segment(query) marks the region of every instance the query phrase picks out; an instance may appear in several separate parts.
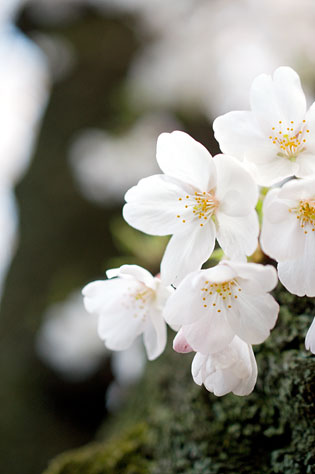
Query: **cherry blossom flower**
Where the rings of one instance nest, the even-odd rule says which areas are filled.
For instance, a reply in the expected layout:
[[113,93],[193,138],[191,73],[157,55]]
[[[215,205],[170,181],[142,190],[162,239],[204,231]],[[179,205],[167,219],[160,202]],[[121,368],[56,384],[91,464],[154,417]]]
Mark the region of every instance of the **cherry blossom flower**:
[[236,335],[249,344],[258,344],[263,342],[268,336],[276,321],[279,309],[279,305],[269,293],[276,285],[277,281],[276,270],[271,266],[265,266],[258,264],[223,261],[215,267],[190,273],[181,283],[173,295],[169,298],[165,308],[165,319],[171,325],[176,325],[182,328],[182,335],[194,351],[204,354],[214,353],[222,350],[228,346]]
[[123,210],[123,215],[128,224],[146,233],[156,235],[174,234],[166,249],[161,265],[161,275],[166,282],[176,284],[188,273],[198,269],[210,256],[214,248],[216,238],[227,256],[240,260],[253,253],[257,246],[258,222],[255,207],[258,195],[257,187],[251,177],[233,157],[218,155],[212,158],[209,152],[199,143],[183,132],[176,131],[172,133],[164,133],[159,136],[157,147],[157,161],[164,175],[156,175],[143,179],[126,193],[126,203]]
[[315,317],[307,333],[305,341],[305,345],[306,349],[311,351],[314,355],[315,353]]
[[124,265],[117,269],[111,269],[106,272],[108,280],[92,282],[85,286],[82,291],[86,310],[91,313],[95,313],[99,316],[98,327],[99,336],[104,340],[106,347],[112,350],[124,350],[129,348],[139,334],[143,334],[145,348],[149,359],[154,359],[160,355],[164,349],[166,342],[166,325],[162,314],[165,303],[173,289],[165,287],[160,278],[155,278],[146,270],[136,265]]
[[266,196],[263,208],[263,221],[261,237],[261,245],[264,252],[278,262],[278,273],[280,281],[290,292],[299,296],[315,296],[315,177],[307,179],[293,180],[285,184],[282,188],[272,189]]
[[234,156],[242,160],[252,171],[258,184],[269,186],[290,176],[305,177],[315,173],[315,102],[307,112],[305,96],[301,86],[298,74],[292,69],[288,67],[279,67],[274,73],[273,77],[265,74],[259,75],[253,82],[250,94],[251,111],[233,111],[217,118],[213,125],[215,136],[218,141],[223,152]]
[[192,375],[196,384],[200,385],[204,384],[207,390],[213,393],[217,396],[222,396],[232,391],[236,395],[242,396],[247,395],[252,392],[256,382],[257,376],[257,367],[255,357],[251,346],[235,336],[229,345],[224,349],[213,354],[202,354],[198,351],[192,362]]

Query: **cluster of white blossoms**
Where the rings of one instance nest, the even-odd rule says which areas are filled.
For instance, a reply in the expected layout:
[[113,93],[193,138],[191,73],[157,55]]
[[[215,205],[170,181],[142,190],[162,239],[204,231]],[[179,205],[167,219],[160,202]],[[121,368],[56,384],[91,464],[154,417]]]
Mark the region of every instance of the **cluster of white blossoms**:
[[[127,265],[107,272],[108,280],[92,282],[83,289],[85,306],[88,311],[99,315],[98,333],[109,349],[125,350],[142,334],[148,358],[153,359],[161,354],[166,344],[166,322],[177,332],[172,347],[179,353],[196,352],[192,365],[193,380],[218,396],[231,392],[237,395],[247,395],[253,390],[257,377],[257,368],[252,345],[265,342],[277,320],[279,306],[270,293],[279,281],[274,266],[246,262],[258,247],[259,225],[256,209],[260,186],[278,185],[269,191],[264,201],[261,243],[263,251],[278,262],[279,279],[290,292],[297,295],[315,296],[315,111],[315,105],[308,111],[298,75],[289,66],[276,69],[273,77],[262,74],[256,78],[251,89],[251,112],[229,112],[214,121],[215,135],[224,153],[214,157],[200,144],[184,132],[161,133],[157,143],[157,163],[163,173],[142,179],[126,193],[123,216],[130,225],[143,232],[154,235],[172,235],[162,259],[160,277],[155,277],[136,265]],[[206,269],[200,268],[212,256],[216,239],[225,254],[224,259],[216,266]],[[306,337],[306,348],[315,351],[314,321]],[[293,177],[290,181],[281,186],[281,181]]]

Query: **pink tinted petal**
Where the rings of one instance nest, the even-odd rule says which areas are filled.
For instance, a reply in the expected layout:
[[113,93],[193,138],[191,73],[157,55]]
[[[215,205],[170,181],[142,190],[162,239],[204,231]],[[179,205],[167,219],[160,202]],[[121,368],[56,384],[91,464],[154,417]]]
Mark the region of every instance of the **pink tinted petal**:
[[193,350],[187,341],[185,337],[182,329],[180,329],[180,330],[175,337],[173,341],[173,350],[179,353],[188,353],[193,351]]

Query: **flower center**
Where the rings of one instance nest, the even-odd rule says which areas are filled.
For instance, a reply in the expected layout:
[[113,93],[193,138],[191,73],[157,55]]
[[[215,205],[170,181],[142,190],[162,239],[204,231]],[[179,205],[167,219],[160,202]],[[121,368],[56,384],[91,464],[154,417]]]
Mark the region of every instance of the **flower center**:
[[294,125],[294,121],[290,121],[289,123],[285,124],[281,121],[279,121],[277,126],[272,127],[272,130],[269,138],[279,149],[278,156],[287,158],[291,160],[295,160],[298,154],[305,150],[306,140],[307,135],[310,131],[306,127],[306,121],[302,120],[302,125],[296,126]]
[[191,212],[188,213],[184,212],[184,215],[178,214],[176,218],[182,218],[182,222],[186,223],[188,218],[192,218],[194,220],[198,220],[202,228],[206,221],[214,216],[219,204],[219,202],[216,198],[213,190],[207,192],[195,192],[194,195],[186,195],[184,198],[180,196],[179,201],[183,202],[185,212],[187,210]]
[[154,298],[155,294],[154,290],[142,284],[135,292],[135,288],[128,288],[128,293],[125,300],[124,305],[128,310],[133,310],[133,318],[141,318],[144,322],[147,316],[148,316],[150,304]]
[[214,283],[209,281],[205,281],[204,287],[201,288],[202,298],[204,308],[216,308],[217,312],[219,313],[224,309],[230,310],[235,302],[238,298],[237,293],[243,291],[236,280],[232,280],[220,283]]
[[296,218],[299,220],[300,228],[305,229],[304,232],[306,235],[310,229],[314,232],[315,230],[315,199],[308,199],[304,200],[300,200],[299,205],[295,208],[289,209],[289,212],[293,212],[296,213]]

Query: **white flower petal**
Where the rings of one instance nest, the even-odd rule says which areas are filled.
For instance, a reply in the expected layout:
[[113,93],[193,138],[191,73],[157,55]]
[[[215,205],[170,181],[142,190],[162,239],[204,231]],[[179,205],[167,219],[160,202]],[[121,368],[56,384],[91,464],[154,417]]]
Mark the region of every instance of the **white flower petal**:
[[242,217],[248,215],[256,205],[258,198],[258,187],[251,176],[234,157],[226,155],[218,155],[213,158],[217,171],[217,180],[216,197],[220,203],[220,211],[233,216],[240,216]]
[[141,317],[136,317],[131,313],[126,312],[126,309],[122,306],[120,309],[113,312],[107,312],[99,317],[98,329],[98,333],[101,339],[104,340],[106,347],[112,350],[124,350],[130,347],[138,335],[140,335],[144,330],[145,323]]
[[253,295],[247,292],[246,291],[246,286],[245,284],[238,296],[237,301],[233,307],[233,311],[228,312],[228,321],[235,332],[241,339],[249,344],[259,344],[265,341],[269,335],[276,322],[279,310],[279,305],[270,294],[258,295]]
[[217,235],[217,239],[220,246],[228,257],[238,260],[244,260],[245,255],[251,255],[256,250],[258,243],[258,238],[259,228],[258,217],[256,211],[251,211],[249,215],[245,217],[231,217],[220,212],[217,213],[217,220],[218,224]]
[[252,263],[242,263],[231,261],[224,261],[220,264],[229,266],[242,280],[246,280],[246,291],[248,291],[248,285],[253,286],[255,292],[269,292],[273,290],[276,286],[278,282],[277,271],[273,266],[269,265],[264,265]]
[[194,381],[197,385],[202,385],[203,381],[203,365],[205,362],[207,358],[207,356],[197,352],[194,357],[191,368],[192,374]]
[[119,277],[126,278],[130,277],[142,282],[147,286],[152,287],[155,279],[150,272],[143,268],[137,265],[123,265],[119,268],[113,269],[105,271],[108,278]]
[[309,154],[307,151],[300,154],[297,158],[297,164],[298,168],[296,174],[297,177],[303,178],[307,178],[310,176],[315,174],[315,149],[313,153],[309,152]]
[[314,355],[315,353],[315,317],[307,333],[305,341],[305,345],[306,349],[311,351]]
[[[186,210],[184,204],[179,199],[184,198],[187,193],[191,194],[195,191],[187,185],[176,180],[163,175],[155,175],[139,181],[138,185],[133,187],[126,193],[125,198],[127,202],[123,209],[123,216],[127,223],[133,227],[143,232],[154,235],[168,235],[181,230],[182,219],[191,212]],[[176,215],[181,215],[180,222]]]
[[169,325],[180,325],[180,326],[193,324],[204,316],[205,312],[202,289],[206,281],[220,283],[231,280],[237,275],[230,267],[223,265],[218,265],[209,269],[193,272],[187,275],[181,282],[176,290],[167,301],[164,312],[164,317]]
[[292,161],[288,158],[277,156],[275,152],[263,163],[244,162],[244,166],[248,167],[249,170],[257,183],[262,186],[271,186],[278,183],[284,179],[296,175],[298,170],[298,166],[297,162]]
[[111,308],[115,305],[117,300],[119,301],[123,292],[127,290],[130,285],[136,289],[139,283],[135,282],[131,282],[114,279],[114,280],[99,281],[95,281],[90,283],[83,288],[82,292],[84,299],[84,303],[86,310],[90,313],[97,313],[99,314],[105,311],[109,308]]
[[[237,276],[237,272],[233,269],[231,265],[225,265],[226,261],[222,261],[217,265],[208,269],[203,270],[199,273],[203,275],[203,283],[208,280],[215,283],[221,283],[232,280]],[[197,278],[195,281],[197,282]]]
[[275,70],[273,75],[274,87],[275,93],[279,107],[285,118],[289,121],[294,121],[295,123],[299,123],[304,119],[306,112],[306,99],[301,84],[299,76],[291,67],[280,67]]
[[164,282],[160,277],[155,277],[155,286],[156,290],[155,303],[156,308],[160,310],[162,314],[164,320],[164,313],[167,301],[168,300],[170,296],[174,294],[175,290],[172,286],[165,286]]
[[255,386],[257,379],[257,373],[258,373],[256,361],[253,351],[252,347],[249,345],[247,345],[247,349],[249,353],[250,360],[251,366],[251,374],[249,377],[242,380],[241,381],[238,386],[233,389],[233,393],[236,395],[241,396],[245,396],[250,394],[253,390]]
[[278,224],[269,225],[267,216],[264,215],[261,238],[261,247],[264,253],[277,261],[277,262],[295,259],[296,255],[303,255],[305,244],[305,236],[303,231],[297,223],[296,216],[291,215],[286,221],[280,219]]
[[216,140],[219,142],[222,152],[242,160],[246,159],[261,162],[269,161],[275,155],[275,147],[267,140],[265,135],[260,128],[254,114],[249,111],[233,111],[215,119],[213,126]]
[[199,385],[204,384],[206,388],[217,396],[222,396],[230,392],[243,396],[248,394],[253,390],[257,376],[257,368],[255,358],[251,347],[236,336],[223,350],[213,354],[202,354],[198,352],[195,356],[192,363],[192,375],[195,382]]
[[167,284],[174,284],[176,287],[180,281],[189,273],[199,269],[204,262],[209,258],[213,251],[215,242],[215,225],[211,219],[201,228],[198,224],[194,226],[187,223],[187,233],[176,234],[172,236],[168,244],[161,263],[161,274],[163,281]]
[[309,132],[307,132],[305,145],[306,153],[307,154],[309,154],[314,157],[315,151],[315,102],[313,102],[313,103],[308,110],[305,117],[306,121],[306,125]]
[[259,76],[254,80],[251,88],[250,99],[252,110],[263,129],[268,133],[272,126],[276,125],[279,121],[283,121],[301,123],[305,116],[306,112],[306,103],[305,96],[303,92],[298,74],[292,69],[288,67],[280,67],[274,72],[273,79],[270,75],[263,74]]
[[167,175],[188,183],[195,187],[201,191],[208,191],[213,189],[216,184],[216,171],[210,154],[204,146],[185,133],[178,131],[170,133],[163,133],[159,136],[157,144],[157,161],[162,171]]
[[266,197],[263,208],[263,220],[260,241],[263,252],[278,261],[283,261],[293,259],[298,255],[303,255],[305,244],[305,235],[294,212],[290,212],[290,206],[295,207],[297,203],[286,201],[279,199],[280,192],[277,188],[269,192]]
[[239,379],[234,373],[232,369],[223,369],[216,371],[205,379],[204,384],[207,390],[213,393],[217,396],[223,396],[233,391],[234,387],[239,384]]
[[226,311],[222,309],[219,314],[216,309],[214,310],[211,308],[204,309],[205,315],[195,323],[190,325],[186,325],[182,327],[183,333],[188,343],[196,352],[200,352],[203,354],[208,354],[217,352],[222,350],[231,342],[235,335],[234,331],[226,320]]
[[283,185],[283,186],[279,191],[278,195],[279,199],[291,201],[295,203],[302,199],[314,198],[315,194],[315,177],[311,177],[308,179],[295,179],[291,180]]
[[202,298],[199,291],[197,291],[193,284],[194,276],[200,272],[195,272],[186,276],[182,281],[176,290],[167,301],[164,311],[164,318],[170,326],[175,325],[180,325],[191,324],[201,317],[200,312],[202,309]]
[[150,320],[145,329],[144,334],[144,343],[149,360],[153,360],[157,358],[164,350],[166,343],[167,335],[165,322],[160,312],[156,312],[152,311],[150,315]]
[[281,262],[278,265],[278,271],[279,279],[288,291],[298,296],[302,296],[315,297],[315,291],[315,232],[309,232],[305,237],[305,244],[304,253],[297,258],[293,260]]

